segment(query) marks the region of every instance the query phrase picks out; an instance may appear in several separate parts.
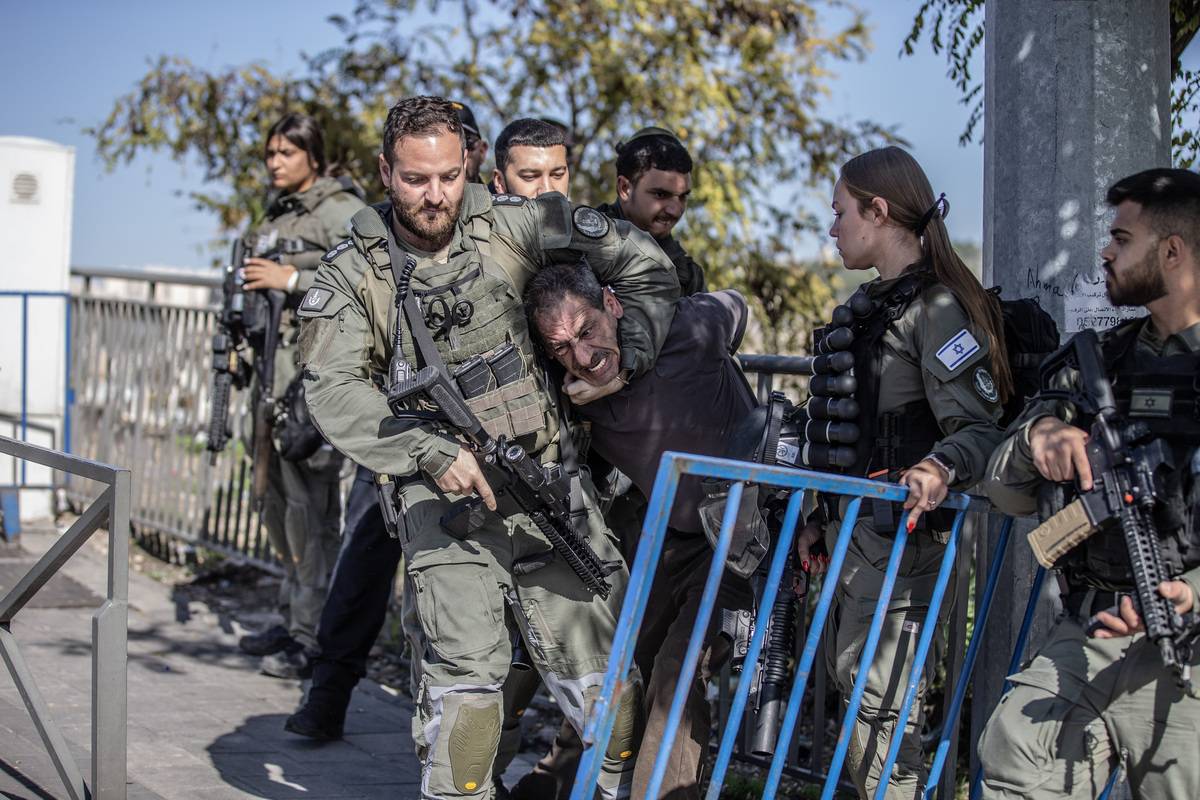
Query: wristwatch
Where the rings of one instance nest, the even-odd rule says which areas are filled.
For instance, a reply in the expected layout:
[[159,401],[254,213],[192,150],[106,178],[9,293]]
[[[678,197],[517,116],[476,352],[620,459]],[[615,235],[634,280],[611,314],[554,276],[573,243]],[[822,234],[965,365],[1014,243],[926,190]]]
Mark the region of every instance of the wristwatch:
[[955,466],[945,456],[935,452],[931,452],[922,460],[929,460],[944,470],[947,474],[947,485],[951,485],[955,482],[956,472]]

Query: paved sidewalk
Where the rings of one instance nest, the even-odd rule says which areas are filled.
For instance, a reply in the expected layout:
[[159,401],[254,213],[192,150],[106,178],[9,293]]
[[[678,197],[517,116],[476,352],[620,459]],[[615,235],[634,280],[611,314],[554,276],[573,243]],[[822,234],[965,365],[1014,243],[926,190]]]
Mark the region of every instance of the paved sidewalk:
[[[200,603],[173,602],[170,587],[130,570],[128,764],[130,799],[219,800],[238,798],[417,798],[419,774],[410,735],[411,703],[404,697],[370,682],[362,682],[353,699],[343,742],[322,744],[284,733],[282,725],[302,697],[301,683],[269,678],[256,673],[257,659],[242,655],[235,646],[241,628]],[[90,782],[91,603],[104,595],[107,570],[104,534],[99,533],[65,564],[63,571],[69,580],[58,582],[52,594],[17,614],[12,629],[64,736],[71,744],[81,772]],[[7,670],[0,660],[0,794],[13,798],[63,798],[64,791]],[[21,551],[0,548],[0,593],[17,568],[49,547],[56,535],[52,530],[26,530],[21,535]]]

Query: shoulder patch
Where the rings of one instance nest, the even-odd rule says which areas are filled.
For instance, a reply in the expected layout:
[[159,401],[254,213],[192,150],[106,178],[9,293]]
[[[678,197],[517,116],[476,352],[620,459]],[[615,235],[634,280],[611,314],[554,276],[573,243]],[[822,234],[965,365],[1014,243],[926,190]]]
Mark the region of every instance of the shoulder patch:
[[977,367],[974,372],[973,379],[973,384],[976,391],[979,396],[989,403],[994,403],[998,402],[998,392],[993,378],[985,367]]
[[493,196],[493,205],[512,206],[518,206],[522,205],[527,201],[526,198],[519,195],[507,194],[497,194]]
[[607,217],[594,208],[586,206],[579,206],[574,210],[573,217],[574,226],[582,235],[595,239],[603,238],[609,232],[610,222]]
[[340,254],[353,246],[351,239],[346,239],[335,246],[324,255],[323,260],[327,261],[331,261],[337,257]]
[[315,312],[319,312],[323,310],[333,296],[332,290],[316,287],[311,287],[304,296],[300,305],[300,309],[304,311]]
[[980,345],[968,329],[964,328],[951,337],[937,349],[936,357],[948,370],[952,372],[967,361],[970,357],[980,350]]

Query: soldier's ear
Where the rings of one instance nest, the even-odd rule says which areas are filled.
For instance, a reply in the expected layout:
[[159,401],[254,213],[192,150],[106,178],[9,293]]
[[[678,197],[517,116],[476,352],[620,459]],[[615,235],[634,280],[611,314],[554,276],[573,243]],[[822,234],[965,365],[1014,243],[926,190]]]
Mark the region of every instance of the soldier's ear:
[[626,176],[617,176],[617,193],[620,200],[626,202],[631,198],[633,186],[631,181]]
[[493,172],[493,181],[498,194],[509,194],[508,190],[502,171],[496,168]]
[[877,225],[882,225],[887,223],[889,218],[889,206],[887,200],[881,197],[877,196],[872,198],[867,207],[867,212],[870,216],[872,222]]
[[1172,234],[1159,241],[1159,245],[1163,268],[1172,271],[1182,265],[1192,267],[1196,265],[1193,251],[1179,234]]
[[384,153],[380,153],[378,157],[378,167],[381,180],[385,188],[390,186],[390,181],[391,167]]

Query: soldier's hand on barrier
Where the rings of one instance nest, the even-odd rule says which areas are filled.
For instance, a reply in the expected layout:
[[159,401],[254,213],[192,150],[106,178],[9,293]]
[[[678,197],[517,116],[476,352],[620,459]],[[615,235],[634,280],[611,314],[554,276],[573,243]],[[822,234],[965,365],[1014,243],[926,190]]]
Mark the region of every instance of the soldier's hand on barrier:
[[906,527],[910,533],[914,529],[921,514],[935,509],[948,496],[948,475],[943,468],[931,460],[925,459],[900,474],[899,483],[909,488],[909,493],[903,505],[903,509],[910,509]]
[[1034,466],[1043,477],[1051,481],[1062,482],[1078,479],[1081,490],[1090,491],[1093,485],[1093,478],[1085,447],[1090,437],[1087,432],[1052,416],[1044,416],[1037,420],[1029,430],[1029,443]]
[[[1090,634],[1096,638],[1103,639],[1119,638],[1144,631],[1144,624],[1136,610],[1131,597],[1126,595],[1121,597],[1119,608],[1110,608],[1094,615],[1089,622],[1088,629]],[[1173,604],[1177,613],[1184,614],[1192,610],[1194,603],[1194,597],[1190,586],[1184,581],[1173,580],[1160,583],[1158,587],[1158,593]]]
[[612,380],[600,386],[595,386],[581,379],[574,379],[568,374],[564,381],[563,390],[574,404],[583,405],[612,394],[618,391],[628,384],[628,378],[623,369]]
[[492,489],[481,471],[475,455],[467,449],[460,447],[457,456],[448,470],[435,480],[437,487],[444,492],[466,496],[476,492],[489,510],[496,511],[496,500]]
[[812,575],[824,574],[830,561],[828,555],[812,552],[823,538],[823,531],[821,526],[814,523],[809,523],[796,535],[796,559],[802,571]]
[[270,289],[287,290],[292,276],[297,273],[297,269],[292,265],[288,264],[283,265],[266,259],[252,257],[245,259],[243,272],[245,280],[244,288],[248,290]]

